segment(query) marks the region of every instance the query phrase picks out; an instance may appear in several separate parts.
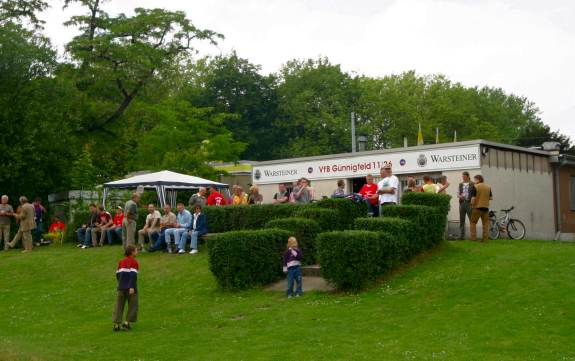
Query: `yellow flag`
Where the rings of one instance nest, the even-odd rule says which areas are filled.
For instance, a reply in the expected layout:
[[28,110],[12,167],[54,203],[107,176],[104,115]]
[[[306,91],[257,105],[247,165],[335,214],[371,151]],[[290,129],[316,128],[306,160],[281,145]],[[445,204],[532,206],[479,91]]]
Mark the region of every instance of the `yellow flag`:
[[419,122],[419,129],[417,139],[417,145],[422,145],[424,144],[422,132],[421,128],[421,124]]

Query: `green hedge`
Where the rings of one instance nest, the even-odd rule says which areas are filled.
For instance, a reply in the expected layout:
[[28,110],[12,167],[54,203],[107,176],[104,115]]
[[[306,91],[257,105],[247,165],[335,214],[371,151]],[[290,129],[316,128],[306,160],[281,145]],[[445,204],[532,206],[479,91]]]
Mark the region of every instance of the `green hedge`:
[[299,246],[302,251],[302,261],[304,265],[310,265],[316,262],[315,238],[321,231],[319,224],[315,220],[304,218],[285,218],[283,219],[271,220],[266,224],[266,228],[273,228],[287,230],[290,234],[290,236],[294,236],[298,241]]
[[218,283],[223,289],[230,290],[246,289],[250,287],[268,284],[282,277],[282,255],[286,247],[289,231],[274,229],[263,229],[265,230],[237,231],[211,235],[208,243],[209,266]]
[[[86,206],[86,210],[74,211],[72,222],[68,222],[66,225],[64,237],[64,242],[76,243],[77,239],[76,230],[86,223],[89,215],[89,211]],[[138,211],[137,230],[144,228],[146,218],[148,214],[147,208],[139,208]],[[115,209],[111,209],[113,210],[107,210],[109,211],[113,219],[114,215]],[[49,225],[45,226],[46,230]],[[163,211],[160,212],[163,214]]]
[[416,225],[418,234],[420,235],[423,248],[429,248],[440,242],[444,237],[446,223],[447,219],[446,215],[436,208],[428,206],[416,205],[399,205],[395,206],[382,207],[382,217],[392,217],[410,220]]
[[408,220],[394,217],[367,217],[365,218],[357,218],[354,223],[354,228],[357,230],[361,230],[379,232],[384,232],[401,242],[401,249],[397,250],[398,261],[406,261],[424,248],[425,244],[424,238],[419,234],[417,225],[413,222]]
[[404,205],[419,205],[430,206],[436,208],[446,216],[450,210],[450,206],[451,196],[444,194],[425,193],[419,192],[411,192],[407,193],[404,193],[400,202]]
[[340,223],[340,219],[338,211],[331,209],[327,209],[316,207],[307,207],[299,210],[293,215],[293,217],[309,219],[316,221],[323,232],[328,231],[339,230],[344,229]]
[[320,234],[317,238],[318,257],[321,265],[323,277],[339,289],[356,291],[365,287],[392,267],[397,256],[394,250],[398,248],[395,243],[399,241],[386,233],[369,231],[350,230],[341,232],[328,232]]
[[262,205],[223,206],[206,206],[203,211],[206,215],[208,229],[210,233],[218,233],[239,230],[259,229],[263,228],[267,222],[274,219],[287,218],[292,216],[298,211],[305,208],[312,207],[314,205],[286,204],[277,205],[269,204]]
[[319,207],[337,210],[339,216],[337,222],[333,223],[338,227],[329,230],[346,229],[352,229],[354,220],[360,217],[365,217],[367,214],[367,205],[363,202],[356,202],[352,200],[343,198],[327,198],[314,203]]
[[366,205],[362,203],[358,203],[347,199],[325,199],[318,202],[310,204],[292,204],[292,203],[277,205],[270,204],[256,205],[230,206],[208,206],[204,208],[210,233],[218,233],[239,230],[262,229],[269,220],[288,218],[293,216],[300,217],[304,214],[306,214],[304,210],[331,209],[337,212],[328,214],[333,218],[328,222],[324,217],[327,218],[328,213],[326,212],[319,214],[320,211],[313,213],[321,228],[326,230],[341,229],[350,229],[353,225],[353,219],[360,217],[364,217],[367,213]]

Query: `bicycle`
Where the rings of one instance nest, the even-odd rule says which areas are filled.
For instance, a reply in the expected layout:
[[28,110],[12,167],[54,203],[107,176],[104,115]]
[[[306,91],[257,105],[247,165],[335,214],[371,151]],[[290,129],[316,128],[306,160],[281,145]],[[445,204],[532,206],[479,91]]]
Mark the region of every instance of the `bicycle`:
[[497,219],[496,212],[492,211],[489,212],[489,236],[491,240],[498,239],[502,233],[507,233],[507,235],[510,239],[519,240],[523,239],[525,237],[526,231],[525,227],[522,221],[510,217],[510,212],[514,209],[513,205],[510,209],[504,209],[500,210],[505,214],[498,218]]

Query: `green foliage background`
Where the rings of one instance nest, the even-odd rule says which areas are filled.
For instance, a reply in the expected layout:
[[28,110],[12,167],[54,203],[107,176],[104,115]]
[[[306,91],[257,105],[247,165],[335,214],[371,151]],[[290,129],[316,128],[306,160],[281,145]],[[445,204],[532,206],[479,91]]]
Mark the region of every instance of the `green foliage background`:
[[455,130],[460,141],[479,138],[525,146],[538,145],[547,140],[560,141],[564,151],[574,151],[569,138],[553,131],[540,120],[538,107],[527,98],[489,87],[466,87],[439,74],[421,75],[413,71],[376,78],[347,72],[327,58],[288,60],[276,73],[264,74],[260,67],[234,52],[209,58],[197,50],[200,44],[216,45],[224,36],[212,30],[197,28],[182,11],[138,8],[131,15],[106,13],[107,2],[92,0],[65,0],[64,5],[78,5],[78,13],[65,22],[76,36],[66,45],[65,54],[59,54],[43,32],[42,13],[51,4],[41,0],[5,0],[0,5],[0,161],[3,167],[0,177],[0,190],[15,199],[22,194],[33,197],[75,188],[88,189],[103,182],[119,178],[132,171],[168,169],[215,179],[217,174],[208,163],[213,161],[259,160],[346,152],[350,150],[349,116],[352,111],[357,114],[358,133],[368,136],[368,150],[402,146],[404,136],[414,146],[419,123],[426,139],[439,128],[441,141],[451,141]]

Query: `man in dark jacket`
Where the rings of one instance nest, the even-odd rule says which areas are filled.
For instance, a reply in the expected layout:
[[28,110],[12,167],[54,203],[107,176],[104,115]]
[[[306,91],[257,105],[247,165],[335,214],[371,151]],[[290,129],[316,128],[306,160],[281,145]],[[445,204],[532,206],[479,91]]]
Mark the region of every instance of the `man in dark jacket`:
[[[191,249],[190,254],[194,254],[198,253],[198,238],[203,235],[208,233],[206,216],[202,212],[202,208],[200,205],[196,205],[194,211],[190,228],[191,242]],[[184,247],[180,247],[180,249],[185,249],[185,242]],[[184,237],[181,238],[184,239]]]
[[466,217],[471,220],[472,209],[471,200],[471,196],[473,192],[474,188],[474,184],[471,180],[468,172],[464,171],[462,174],[462,181],[463,182],[459,183],[458,194],[459,201],[460,237],[461,240],[465,239],[465,227]]
[[76,232],[78,239],[78,247],[84,248],[88,248],[92,246],[92,230],[96,225],[98,221],[98,215],[97,208],[95,204],[90,204],[89,207],[90,213],[87,220],[85,224],[83,224],[80,228],[76,230]]

